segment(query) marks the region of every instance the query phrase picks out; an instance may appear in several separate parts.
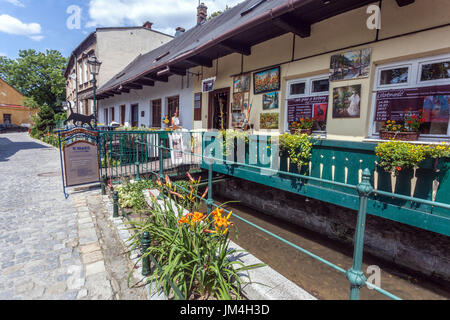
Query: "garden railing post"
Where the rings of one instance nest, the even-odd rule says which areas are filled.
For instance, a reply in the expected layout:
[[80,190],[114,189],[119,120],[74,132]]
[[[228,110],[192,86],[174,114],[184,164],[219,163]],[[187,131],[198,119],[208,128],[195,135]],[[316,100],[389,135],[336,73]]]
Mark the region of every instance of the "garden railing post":
[[140,178],[140,171],[139,173],[140,168],[139,170],[140,164],[138,160],[135,164],[136,166],[136,179],[135,179],[138,183],[141,179]]
[[147,276],[151,273],[149,257],[148,256],[144,256],[149,248],[150,246],[150,237],[148,232],[144,232],[141,238],[141,252],[143,256],[142,261],[142,274],[143,276]]
[[211,214],[213,205],[212,183],[212,175],[213,171],[212,168],[213,164],[213,160],[211,158],[208,170],[208,198],[206,202],[208,211],[208,215]]
[[363,251],[364,243],[364,237],[366,220],[368,199],[369,195],[373,192],[373,188],[370,182],[371,176],[369,169],[364,169],[362,176],[362,181],[357,188],[359,195],[359,209],[355,234],[355,239],[353,259],[353,263],[352,268],[347,271],[346,275],[351,284],[350,295],[350,300],[360,300],[360,290],[365,284],[366,278],[362,270]]
[[115,218],[119,217],[119,207],[118,200],[119,198],[118,193],[119,192],[115,191],[113,193],[113,217]]
[[162,146],[162,140],[160,136],[158,140],[159,156],[159,167],[160,179],[163,179],[164,177],[164,170],[163,165],[164,167],[164,162]]

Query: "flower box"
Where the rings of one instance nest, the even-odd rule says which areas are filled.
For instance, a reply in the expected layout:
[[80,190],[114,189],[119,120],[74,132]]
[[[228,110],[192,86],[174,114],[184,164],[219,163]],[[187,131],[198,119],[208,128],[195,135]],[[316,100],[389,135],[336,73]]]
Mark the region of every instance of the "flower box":
[[295,134],[297,133],[311,135],[312,133],[312,129],[290,129],[291,134]]
[[380,138],[383,140],[394,140],[413,141],[417,141],[420,135],[420,132],[413,131],[407,132],[386,131],[380,131]]

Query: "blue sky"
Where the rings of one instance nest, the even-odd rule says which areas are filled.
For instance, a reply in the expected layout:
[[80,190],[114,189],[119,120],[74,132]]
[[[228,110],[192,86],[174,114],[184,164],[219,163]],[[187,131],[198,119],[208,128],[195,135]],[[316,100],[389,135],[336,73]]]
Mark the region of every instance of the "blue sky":
[[[176,27],[180,26],[188,29],[195,25],[198,0],[0,0],[0,55],[4,55],[10,58],[16,58],[20,49],[34,49],[40,51],[51,49],[59,50],[64,56],[68,56],[77,45],[91,32],[97,27],[130,26],[142,25],[147,20],[154,23],[153,29],[173,35]],[[224,9],[226,5],[233,6],[244,0],[204,0],[209,13]],[[77,19],[68,19],[73,16],[74,11],[66,12],[70,8],[81,9],[79,28],[67,28],[67,20],[75,24]]]

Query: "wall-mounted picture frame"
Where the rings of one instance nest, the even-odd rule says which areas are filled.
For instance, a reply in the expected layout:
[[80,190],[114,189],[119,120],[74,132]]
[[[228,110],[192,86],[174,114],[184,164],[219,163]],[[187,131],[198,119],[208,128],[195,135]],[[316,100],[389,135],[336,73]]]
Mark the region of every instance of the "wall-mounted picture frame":
[[210,92],[214,90],[214,82],[215,84],[216,77],[212,77],[214,78],[209,78],[202,81],[202,91],[203,93]]
[[233,91],[234,93],[238,93],[249,92],[250,90],[250,73],[246,73],[238,76],[235,76],[233,80]]
[[330,67],[330,81],[345,80],[368,77],[370,72],[371,57],[372,49],[367,47],[366,49],[356,50],[331,56]]
[[279,93],[277,90],[276,92],[272,92],[263,94],[263,110],[267,110],[278,109],[279,107]]
[[346,86],[333,89],[333,118],[360,118],[361,85]]
[[278,67],[272,68],[257,72],[253,73],[254,79],[254,94],[259,94],[274,91],[280,91],[280,78],[281,74],[280,73],[281,69],[278,65]]
[[260,129],[278,129],[279,127],[279,113],[261,113],[260,116]]

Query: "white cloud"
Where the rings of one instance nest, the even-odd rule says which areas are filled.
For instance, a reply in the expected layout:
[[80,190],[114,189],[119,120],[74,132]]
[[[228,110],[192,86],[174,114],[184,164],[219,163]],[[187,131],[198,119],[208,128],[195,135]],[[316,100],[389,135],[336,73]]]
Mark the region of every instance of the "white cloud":
[[3,57],[7,57],[7,54],[2,52],[0,52],[0,57],[5,56]]
[[[180,26],[188,29],[194,26],[196,22],[196,18],[198,2],[191,0],[90,0],[88,12],[89,12],[89,20],[85,27],[93,27],[132,26],[140,26],[146,21],[154,22],[153,29],[172,34],[175,32],[175,28]],[[227,6],[234,6],[244,0],[202,0],[208,8],[208,14],[217,11],[222,11]]]
[[25,5],[19,0],[4,0],[7,2],[19,7],[25,7]]
[[20,35],[27,36],[36,41],[42,40],[44,36],[41,33],[41,28],[40,24],[36,23],[24,23],[18,19],[3,13],[0,17],[0,32],[3,32],[14,35]]

